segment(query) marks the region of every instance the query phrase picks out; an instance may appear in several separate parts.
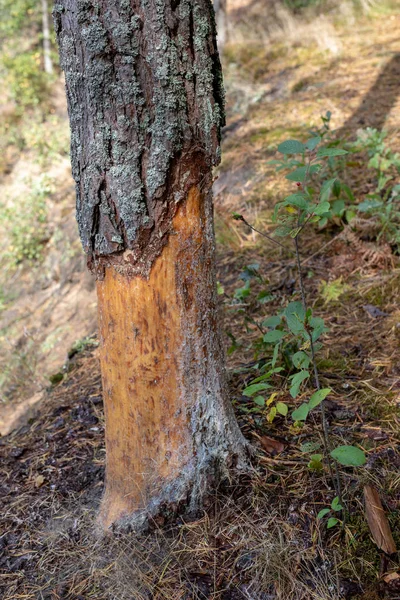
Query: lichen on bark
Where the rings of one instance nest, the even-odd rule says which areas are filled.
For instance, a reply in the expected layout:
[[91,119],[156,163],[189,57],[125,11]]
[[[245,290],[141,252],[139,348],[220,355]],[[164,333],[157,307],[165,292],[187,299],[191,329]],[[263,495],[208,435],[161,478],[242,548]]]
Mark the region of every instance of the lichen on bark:
[[155,258],[166,244],[177,207],[186,197],[189,189],[209,176],[211,167],[219,162],[220,128],[224,121],[222,76],[216,45],[213,12],[210,0],[59,0],[54,9],[55,26],[59,44],[61,64],[65,75],[71,130],[71,156],[73,176],[76,182],[77,218],[82,242],[90,267],[105,266],[111,262],[117,267],[131,273],[147,275]]

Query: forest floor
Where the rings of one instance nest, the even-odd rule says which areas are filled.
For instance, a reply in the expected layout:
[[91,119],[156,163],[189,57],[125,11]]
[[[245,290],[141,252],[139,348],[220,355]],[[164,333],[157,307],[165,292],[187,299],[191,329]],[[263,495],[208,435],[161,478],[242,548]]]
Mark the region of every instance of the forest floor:
[[[399,304],[400,263],[396,245],[385,243],[373,218],[367,226],[359,216],[346,237],[347,225],[340,219],[321,229],[311,227],[302,238],[301,251],[309,303],[328,326],[318,361],[323,386],[333,389],[327,405],[332,441],[358,445],[367,454],[367,463],[359,469],[340,468],[348,516],[343,527],[326,528],[326,521],[315,518],[320,509],[329,506],[335,494],[327,471],[308,469],[309,458],[298,449],[301,442],[319,442],[320,423],[318,417],[296,430],[289,418],[278,415],[271,420],[269,411],[241,393],[252,376],[259,334],[253,324],[277,313],[287,301],[300,296],[293,256],[270,244],[230,217],[232,212],[240,213],[259,229],[272,233],[271,214],[274,205],[291,187],[269,162],[277,157],[276,145],[287,138],[307,139],[309,129],[321,127],[320,117],[331,111],[331,126],[337,139],[355,139],[358,128],[387,129],[387,146],[400,152],[400,6],[394,10],[379,10],[354,22],[322,22],[285,41],[246,43],[246,27],[252,27],[251,14],[242,27],[238,8],[236,37],[226,46],[224,59],[228,121],[223,140],[223,160],[215,179],[216,225],[221,312],[227,341],[229,378],[233,404],[242,430],[256,449],[257,459],[253,476],[213,495],[205,512],[192,522],[182,521],[140,537],[131,533],[103,539],[96,534],[96,512],[103,489],[105,448],[101,385],[96,336],[92,334],[94,309],[68,312],[69,339],[92,335],[74,346],[65,364],[55,363],[53,385],[32,387],[41,394],[22,426],[0,439],[0,596],[5,600],[246,600],[400,599],[400,570],[397,555],[387,556],[374,542],[364,514],[363,487],[373,485],[382,499],[397,548],[400,544],[400,369],[399,365],[400,317]],[[50,292],[58,280],[37,335],[47,339],[55,328],[53,311],[66,290],[71,308],[75,297],[82,307],[89,288],[79,258],[74,251],[62,275],[51,279]],[[343,177],[353,190],[355,206],[377,186],[365,153],[357,153],[344,164]],[[10,417],[22,405],[31,378],[36,385],[36,371],[19,375],[25,380],[6,396],[3,415]],[[41,293],[30,282],[2,310],[2,333],[12,339],[5,317]],[[276,375],[272,382],[280,400],[294,404],[288,392],[287,373]],[[61,204],[71,202],[70,180],[65,179]],[[61,335],[56,356],[66,356],[69,342]],[[61,215],[69,232],[73,215],[70,209]],[[49,342],[36,368],[41,369],[52,348]],[[248,279],[251,292],[244,298],[237,292]],[[256,300],[262,290],[269,299],[265,304]],[[24,334],[14,321],[15,339]],[[18,278],[29,282],[29,275],[19,272]]]

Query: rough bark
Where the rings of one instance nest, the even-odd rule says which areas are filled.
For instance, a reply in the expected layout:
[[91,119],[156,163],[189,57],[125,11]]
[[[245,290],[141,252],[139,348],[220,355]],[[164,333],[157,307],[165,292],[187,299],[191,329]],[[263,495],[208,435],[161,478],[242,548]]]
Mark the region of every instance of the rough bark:
[[192,186],[199,185],[212,166],[219,161],[219,133],[223,120],[223,94],[221,70],[215,42],[215,24],[209,0],[63,0],[54,7],[55,26],[60,48],[61,65],[65,73],[71,129],[71,151],[73,175],[76,182],[77,216],[81,239],[91,267],[95,268],[120,261],[119,268],[129,273],[148,274],[151,265],[166,243],[174,214]]
[[62,65],[65,72],[71,131],[71,160],[77,195],[77,217],[83,246],[87,254],[89,267],[97,274],[102,371],[106,421],[106,489],[99,518],[105,528],[116,522],[142,524],[159,514],[200,508],[203,498],[230,468],[246,466],[244,443],[227,396],[215,294],[214,245],[211,187],[211,169],[219,160],[219,137],[224,114],[221,72],[215,39],[215,26],[211,0],[62,0],[55,6],[54,15]]

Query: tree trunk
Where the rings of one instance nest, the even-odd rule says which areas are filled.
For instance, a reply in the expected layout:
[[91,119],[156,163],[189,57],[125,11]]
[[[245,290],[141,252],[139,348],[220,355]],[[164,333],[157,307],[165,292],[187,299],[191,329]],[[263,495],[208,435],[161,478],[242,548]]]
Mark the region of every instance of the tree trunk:
[[199,508],[204,497],[230,467],[245,467],[245,444],[237,426],[227,396],[215,294],[214,245],[211,188],[211,168],[219,159],[219,135],[223,117],[223,95],[220,65],[215,43],[215,29],[211,0],[61,0],[54,8],[55,25],[60,47],[61,64],[65,72],[71,131],[71,158],[77,193],[77,216],[82,242],[88,257],[88,265],[97,275],[102,372],[106,420],[106,489],[101,509],[101,522],[105,528],[116,522],[141,524],[158,515]]
[[43,41],[44,63],[44,69],[47,74],[53,74],[53,65],[51,57],[50,31],[49,23],[48,4],[48,0],[42,0],[42,25]]

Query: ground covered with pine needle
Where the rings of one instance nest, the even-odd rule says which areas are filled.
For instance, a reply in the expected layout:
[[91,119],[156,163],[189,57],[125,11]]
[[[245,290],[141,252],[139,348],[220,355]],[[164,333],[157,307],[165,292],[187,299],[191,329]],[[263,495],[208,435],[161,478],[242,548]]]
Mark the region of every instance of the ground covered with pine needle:
[[[393,3],[351,22],[349,15],[320,21],[320,27],[301,21],[303,31],[279,36],[279,26],[268,43],[260,37],[247,44],[247,30],[258,16],[234,10],[232,36],[224,51],[228,122],[223,136],[223,160],[214,183],[221,320],[226,341],[231,397],[242,432],[255,448],[253,472],[241,480],[226,482],[210,496],[204,511],[191,521],[179,518],[173,523],[158,523],[146,534],[123,533],[102,537],[97,532],[96,515],[103,489],[105,456],[103,402],[96,335],[75,346],[65,364],[54,376],[29,422],[0,439],[0,596],[5,600],[317,600],[400,598],[400,570],[397,552],[389,555],[377,546],[365,516],[365,489],[372,486],[380,496],[396,546],[400,547],[400,368],[399,364],[400,312],[399,306],[400,268],[398,248],[384,240],[376,220],[357,217],[353,224],[338,220],[321,229],[310,227],[301,241],[301,255],[308,300],[315,314],[324,318],[328,329],[317,361],[323,386],[333,389],[326,404],[332,444],[350,443],[363,449],[368,460],[362,468],[340,467],[340,472],[347,517],[342,526],[326,529],[326,522],[316,517],[321,508],[329,506],[335,494],[326,464],[322,470],[309,468],[309,457],[299,450],[303,442],[320,443],[321,425],[319,414],[297,429],[290,418],[278,414],[272,420],[267,411],[241,392],[252,377],[260,332],[255,324],[276,313],[289,301],[300,297],[293,255],[261,238],[230,215],[238,211],[257,228],[272,234],[271,216],[274,204],[290,190],[288,182],[273,167],[277,144],[288,138],[307,139],[308,130],[321,126],[320,117],[330,110],[332,134],[343,140],[354,139],[359,128],[387,129],[386,145],[399,152],[400,108],[400,7]],[[353,191],[355,206],[377,186],[365,153],[354,154],[342,175]],[[287,369],[272,378],[273,391],[292,408],[302,402],[302,395],[294,401],[289,394]],[[249,265],[256,265],[257,276],[250,279],[250,293],[244,298],[236,293],[246,282]],[[266,304],[256,301],[262,291],[269,296]]]

